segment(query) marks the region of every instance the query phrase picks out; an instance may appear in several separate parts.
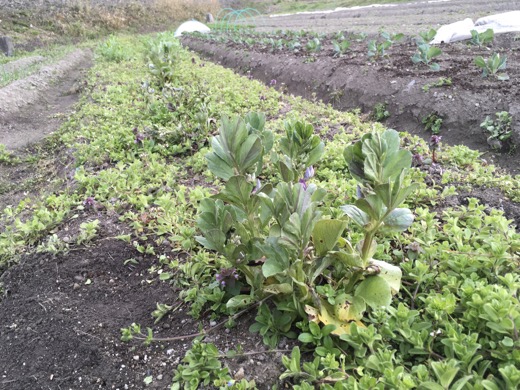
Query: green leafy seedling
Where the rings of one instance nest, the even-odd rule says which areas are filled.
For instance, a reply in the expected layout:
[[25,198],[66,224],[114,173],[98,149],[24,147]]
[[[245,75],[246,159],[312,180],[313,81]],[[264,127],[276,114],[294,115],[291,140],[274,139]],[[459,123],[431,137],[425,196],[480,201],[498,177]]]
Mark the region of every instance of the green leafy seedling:
[[474,61],[477,67],[482,68],[482,77],[487,77],[491,75],[495,77],[499,80],[504,81],[509,80],[509,76],[504,73],[497,73],[500,71],[506,69],[507,65],[507,56],[502,56],[498,53],[494,53],[492,56],[486,59],[481,56],[476,57]]
[[492,43],[494,39],[494,30],[492,29],[487,29],[487,30],[481,33],[480,33],[476,30],[472,30],[470,31],[471,35],[471,40],[470,38],[469,44],[470,44],[481,47],[482,46]]
[[440,66],[437,62],[432,62],[433,58],[434,58],[442,54],[442,50],[436,46],[432,46],[426,43],[418,44],[418,52],[413,55],[411,59],[414,64],[423,63],[429,66],[430,69],[436,71],[440,70]]

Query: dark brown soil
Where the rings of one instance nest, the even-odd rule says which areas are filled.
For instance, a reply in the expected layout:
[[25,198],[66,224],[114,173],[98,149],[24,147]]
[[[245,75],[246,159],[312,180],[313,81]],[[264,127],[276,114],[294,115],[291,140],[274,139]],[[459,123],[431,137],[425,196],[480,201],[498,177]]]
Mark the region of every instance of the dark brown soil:
[[[168,337],[194,334],[199,328],[199,323],[186,313],[188,308],[184,305],[154,326],[151,314],[158,302],[176,306],[182,303],[168,283],[158,281],[157,274],[151,274],[147,271],[154,263],[152,258],[144,257],[129,244],[111,237],[125,233],[118,220],[99,214],[86,214],[63,225],[57,234],[63,239],[73,239],[81,222],[96,219],[101,221],[100,237],[90,246],[72,247],[71,252],[56,255],[36,254],[25,256],[21,262],[4,273],[0,280],[4,288],[0,306],[0,389],[20,390],[33,389],[144,389],[144,378],[151,375],[154,382],[146,388],[169,388],[175,368],[191,345],[192,338],[160,343],[147,347],[138,342],[122,343],[120,329],[135,322],[154,329],[155,337]],[[266,350],[260,338],[248,332],[248,328],[254,317],[252,313],[238,320],[238,327],[228,330],[221,328],[207,336],[206,341],[215,343],[223,353],[240,345],[246,353],[252,351],[256,354],[226,360],[232,375],[241,368],[248,379],[255,379],[261,389],[274,382],[280,371],[280,353],[257,353]],[[130,258],[139,260],[137,265],[123,263]],[[206,328],[210,328],[209,318],[199,322]]]
[[[441,67],[440,71],[432,71],[425,64],[414,65],[410,58],[416,52],[416,45],[408,38],[402,43],[398,43],[388,50],[388,56],[371,62],[367,55],[367,42],[352,42],[351,50],[343,57],[335,57],[330,39],[321,39],[325,43],[321,52],[311,55],[303,50],[297,53],[291,52],[287,49],[274,52],[268,47],[257,44],[248,48],[233,43],[223,44],[205,41],[195,38],[183,38],[184,44],[211,60],[268,83],[276,79],[276,87],[306,98],[318,98],[333,105],[336,109],[349,110],[359,108],[365,113],[370,114],[377,103],[386,104],[390,117],[384,122],[387,126],[429,138],[432,134],[424,130],[423,118],[434,113],[443,119],[441,133],[443,140],[451,144],[463,144],[486,154],[486,160],[496,162],[513,173],[519,173],[518,153],[514,145],[520,143],[520,41],[513,39],[513,34],[505,34],[497,37],[492,49],[469,46],[465,43],[458,43],[441,46],[443,53],[437,60]],[[488,114],[493,117],[497,111],[508,111],[513,117],[513,136],[510,144],[504,146],[500,153],[493,151],[488,144],[487,136],[479,126]],[[481,55],[487,58],[493,51],[508,56],[507,74],[511,77],[509,81],[499,81],[494,78],[482,78],[481,72],[473,63],[475,56]],[[437,82],[440,77],[451,78],[453,85],[449,87],[430,88],[428,92],[422,91],[425,85]]]

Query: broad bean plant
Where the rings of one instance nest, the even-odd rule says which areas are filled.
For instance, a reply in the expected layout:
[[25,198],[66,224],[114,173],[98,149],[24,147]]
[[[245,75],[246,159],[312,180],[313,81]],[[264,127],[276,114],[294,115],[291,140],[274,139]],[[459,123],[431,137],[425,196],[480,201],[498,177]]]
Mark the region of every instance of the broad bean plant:
[[[217,194],[201,201],[197,223],[202,234],[196,240],[207,249],[217,252],[226,258],[232,268],[221,270],[219,276],[226,274],[233,275],[229,289],[228,309],[236,310],[271,296],[279,310],[290,314],[293,321],[297,318],[308,318],[314,322],[333,326],[335,335],[349,334],[352,321],[363,327],[362,317],[368,308],[379,308],[390,305],[393,294],[398,292],[401,282],[401,269],[397,266],[374,258],[377,246],[376,237],[387,232],[402,232],[412,224],[414,218],[410,209],[399,207],[415,189],[415,185],[404,185],[404,178],[411,165],[411,153],[400,149],[399,134],[393,130],[366,134],[356,143],[346,148],[344,154],[349,172],[359,182],[356,202],[340,207],[344,217],[334,219],[325,215],[320,206],[327,192],[312,182],[314,167],[323,154],[324,144],[314,132],[312,125],[299,121],[286,122],[285,133],[276,144],[276,152],[272,150],[274,146],[274,135],[264,127],[265,119],[264,114],[252,113],[243,118],[223,119],[219,134],[211,139],[212,150],[207,156],[209,170],[224,182],[222,190]],[[343,236],[350,220],[362,229],[364,237],[359,243],[352,243]],[[264,173],[264,156],[270,156],[278,174],[268,182]],[[225,281],[221,287],[228,288]]]

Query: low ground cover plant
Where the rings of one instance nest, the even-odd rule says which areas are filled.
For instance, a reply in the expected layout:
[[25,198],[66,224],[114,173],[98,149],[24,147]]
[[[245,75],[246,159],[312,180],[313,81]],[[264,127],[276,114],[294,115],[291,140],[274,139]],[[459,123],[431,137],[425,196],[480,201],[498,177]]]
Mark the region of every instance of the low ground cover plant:
[[422,87],[423,92],[428,92],[432,88],[439,88],[445,86],[452,86],[452,78],[440,77],[437,82],[429,83],[427,84]]
[[432,134],[436,135],[440,133],[443,121],[442,117],[437,113],[433,112],[435,113],[431,113],[423,118],[422,121],[426,131],[430,131]]
[[492,119],[492,117],[488,116],[485,119],[479,126],[490,134],[487,140],[489,145],[494,149],[502,149],[504,143],[508,141],[512,134],[512,116],[506,111],[503,111],[495,113],[496,119]]

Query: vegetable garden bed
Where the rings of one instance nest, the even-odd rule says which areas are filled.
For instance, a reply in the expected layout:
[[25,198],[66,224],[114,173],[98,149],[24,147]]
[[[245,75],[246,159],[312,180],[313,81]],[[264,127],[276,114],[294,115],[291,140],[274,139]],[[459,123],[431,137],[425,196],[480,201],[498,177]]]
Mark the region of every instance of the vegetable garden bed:
[[[295,97],[208,62],[182,49],[170,33],[152,37],[113,37],[96,50],[96,62],[87,79],[85,96],[53,141],[72,156],[62,190],[5,208],[0,216],[0,260],[3,294],[0,304],[0,385],[13,390],[32,388],[164,388],[173,382],[172,389],[222,388],[369,389],[512,389],[520,387],[519,290],[520,214],[520,178],[482,161],[478,152],[461,145],[441,147],[438,139],[430,145],[412,134],[385,131],[385,127],[324,104]],[[286,268],[277,261],[290,251]],[[384,214],[404,202],[393,217]],[[293,214],[286,212],[296,196]]]
[[[430,63],[414,63],[411,58],[418,52],[418,44],[411,38],[403,38],[384,48],[392,35],[369,37],[344,33],[327,35],[307,32],[252,33],[238,31],[229,34],[220,33],[183,38],[183,42],[191,49],[212,60],[269,84],[276,83],[276,88],[310,99],[319,99],[332,104],[336,109],[347,110],[357,109],[393,128],[419,135],[427,139],[432,135],[425,130],[425,122],[438,120],[439,127],[435,130],[451,145],[463,144],[485,153],[484,160],[495,162],[516,174],[520,168],[516,146],[520,140],[520,87],[520,42],[513,33],[496,36],[493,44],[478,46],[463,42],[440,46],[442,55],[422,59]],[[479,126],[488,116],[493,117],[504,110],[513,117],[513,133],[510,144],[498,144],[488,139],[489,135]],[[510,78],[503,82],[493,76],[483,78],[482,71],[474,62],[477,57],[489,58],[495,52],[507,58],[507,68],[497,73],[506,73]],[[431,63],[438,63],[441,70],[435,71],[430,68]],[[371,54],[367,44],[371,41],[376,41]]]

